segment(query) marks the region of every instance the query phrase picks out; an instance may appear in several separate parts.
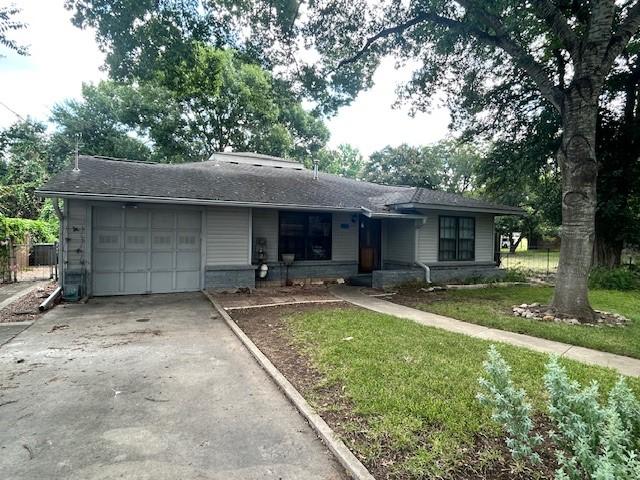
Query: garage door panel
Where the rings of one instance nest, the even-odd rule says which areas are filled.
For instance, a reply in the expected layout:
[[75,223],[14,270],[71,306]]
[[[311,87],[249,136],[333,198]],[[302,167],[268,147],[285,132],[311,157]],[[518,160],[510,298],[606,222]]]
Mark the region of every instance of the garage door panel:
[[152,252],[151,257],[151,271],[172,271],[174,268],[174,254],[171,252]]
[[94,234],[94,248],[101,250],[112,250],[119,251],[121,247],[121,241],[122,235],[120,231],[106,230],[100,229],[102,230],[96,230]]
[[200,251],[200,232],[178,232],[178,250],[183,250]]
[[167,249],[172,250],[174,247],[175,231],[152,231],[152,244],[151,246],[153,250],[165,250]]
[[140,209],[126,209],[125,212],[125,226],[128,228],[135,228],[146,229],[148,228],[149,214],[148,210]]
[[128,251],[124,253],[124,272],[146,272],[148,269],[148,255],[146,252],[142,253],[136,251],[132,252]]
[[98,252],[95,252],[93,265],[94,271],[103,272],[119,272],[121,267],[120,264],[121,253],[118,251],[102,251]]
[[120,292],[120,272],[112,273],[100,273],[94,272],[93,274],[94,292],[97,292],[102,295],[117,294]]
[[94,226],[99,227],[121,227],[122,221],[122,209],[114,208],[96,208],[93,217],[93,222]]
[[160,228],[175,229],[175,215],[173,212],[151,211],[151,228]]
[[148,231],[128,231],[125,236],[125,249],[130,250],[142,250],[146,251],[149,247],[148,242]]
[[123,276],[124,276],[124,282],[123,289],[125,293],[148,293],[147,284],[147,272],[141,272],[129,273],[125,272]]
[[200,265],[200,256],[192,252],[177,252],[177,269],[180,271],[191,270],[195,270],[199,271]]
[[201,282],[201,211],[179,211],[155,208],[122,209],[95,207],[93,217],[93,277],[94,295],[107,295],[173,292],[199,290]]
[[176,279],[177,281],[176,290],[181,291],[198,290],[200,283],[200,276],[199,272],[180,272],[180,271],[176,273]]
[[200,228],[201,220],[201,212],[182,212],[178,214],[177,225],[178,229],[196,229]]
[[162,293],[170,292],[174,290],[173,283],[173,279],[174,275],[173,272],[151,272],[151,289],[153,292]]

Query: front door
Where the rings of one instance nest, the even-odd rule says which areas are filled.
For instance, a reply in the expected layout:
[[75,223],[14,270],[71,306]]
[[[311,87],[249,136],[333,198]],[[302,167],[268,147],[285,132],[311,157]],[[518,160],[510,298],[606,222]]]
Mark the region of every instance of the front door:
[[373,219],[360,215],[359,242],[359,273],[368,273],[380,269],[381,259],[381,223],[379,219]]

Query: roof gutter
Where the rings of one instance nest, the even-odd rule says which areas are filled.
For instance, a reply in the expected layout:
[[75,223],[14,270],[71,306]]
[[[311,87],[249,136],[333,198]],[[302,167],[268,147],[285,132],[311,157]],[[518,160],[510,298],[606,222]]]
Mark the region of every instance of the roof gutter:
[[282,204],[258,202],[247,202],[216,200],[194,199],[179,197],[163,197],[108,194],[82,193],[63,192],[42,190],[36,190],[36,195],[47,198],[61,198],[104,201],[139,202],[166,204],[201,205],[210,206],[228,206],[243,207],[266,208],[280,208],[298,210],[323,211],[342,211],[352,213],[357,213],[361,212],[361,208],[349,207],[321,206],[290,204]]
[[408,203],[390,204],[389,206],[395,209],[432,210],[462,211],[465,212],[492,213],[498,215],[524,215],[525,211],[518,207],[497,207],[493,208],[489,207],[459,206],[440,204],[428,204],[412,202]]
[[416,219],[424,219],[426,215],[410,214],[398,213],[388,212],[390,213],[384,212],[375,212],[365,207],[361,207],[362,213],[365,216],[369,218],[393,218]]

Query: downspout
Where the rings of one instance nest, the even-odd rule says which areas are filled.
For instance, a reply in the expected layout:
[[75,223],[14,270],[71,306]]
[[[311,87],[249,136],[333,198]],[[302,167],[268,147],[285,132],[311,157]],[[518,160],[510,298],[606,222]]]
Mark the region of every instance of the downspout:
[[430,272],[430,267],[423,263],[418,261],[416,261],[415,264],[420,267],[425,271],[425,279],[426,283],[430,284],[431,283]]
[[59,198],[51,198],[52,202],[55,213],[59,220],[59,231],[58,252],[57,250],[58,258],[58,284],[62,286],[64,277],[63,270],[64,244],[65,246],[64,233],[64,226],[65,216],[61,210],[58,202]]
[[425,271],[425,281],[427,284],[431,284],[430,267],[425,264],[419,260],[418,253],[418,249],[419,231],[421,227],[425,224],[426,218],[421,222],[416,224],[415,246],[414,248],[415,254],[415,258],[414,263]]

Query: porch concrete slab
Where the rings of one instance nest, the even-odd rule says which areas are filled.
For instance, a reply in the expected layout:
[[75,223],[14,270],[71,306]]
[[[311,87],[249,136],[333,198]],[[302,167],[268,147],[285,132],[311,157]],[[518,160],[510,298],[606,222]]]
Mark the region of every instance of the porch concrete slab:
[[103,480],[121,479],[144,480],[198,479],[207,480],[282,479],[345,480],[345,472],[307,424],[218,315],[200,293],[93,298],[86,304],[58,305],[0,350],[0,479]]
[[338,298],[358,306],[377,312],[411,320],[421,324],[485,340],[501,342],[543,353],[554,354],[584,363],[613,369],[624,375],[640,377],[640,360],[563,343],[472,324],[444,316],[434,314],[369,296],[363,293],[361,288],[344,285],[338,285],[330,288],[331,292]]

